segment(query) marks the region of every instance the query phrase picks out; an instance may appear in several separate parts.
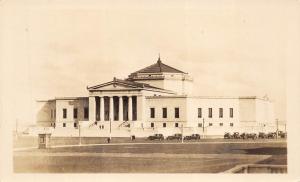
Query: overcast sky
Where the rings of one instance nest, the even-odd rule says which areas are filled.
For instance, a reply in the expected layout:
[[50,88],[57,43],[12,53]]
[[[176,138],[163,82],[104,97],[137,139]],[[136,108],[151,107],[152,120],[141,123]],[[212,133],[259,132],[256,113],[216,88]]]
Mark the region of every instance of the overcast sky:
[[118,78],[126,78],[130,73],[155,63],[160,52],[163,63],[189,73],[194,79],[195,95],[214,96],[257,96],[261,97],[267,94],[275,103],[276,117],[281,120],[285,120],[286,99],[285,95],[286,81],[286,57],[287,41],[292,38],[294,18],[295,13],[292,4],[282,1],[204,1],[200,2],[192,1],[148,1],[97,1],[90,1],[84,4],[82,0],[75,3],[66,0],[61,3],[54,1],[42,1],[43,3],[22,4],[18,3],[2,8],[4,15],[3,19],[2,39],[8,44],[1,44],[5,50],[2,56],[9,58],[2,67],[2,71],[9,74],[11,82],[6,81],[6,86],[14,89],[10,94],[14,94],[12,107],[17,114],[13,116],[20,121],[34,122],[34,108],[36,99],[49,99],[59,96],[88,96],[86,87],[113,80],[114,75]]

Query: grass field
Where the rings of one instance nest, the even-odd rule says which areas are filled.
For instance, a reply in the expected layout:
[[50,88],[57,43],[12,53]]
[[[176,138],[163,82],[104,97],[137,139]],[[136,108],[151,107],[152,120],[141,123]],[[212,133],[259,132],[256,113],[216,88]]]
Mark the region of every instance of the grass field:
[[127,173],[216,173],[225,171],[239,164],[257,163],[264,164],[287,164],[287,150],[285,141],[278,142],[274,141],[265,141],[257,143],[250,141],[242,141],[236,144],[226,140],[214,140],[213,142],[205,141],[181,144],[182,143],[155,143],[137,144],[133,143],[125,144],[107,144],[95,146],[62,147],[46,149],[32,149],[14,152],[14,171],[20,173],[40,172],[47,173]]

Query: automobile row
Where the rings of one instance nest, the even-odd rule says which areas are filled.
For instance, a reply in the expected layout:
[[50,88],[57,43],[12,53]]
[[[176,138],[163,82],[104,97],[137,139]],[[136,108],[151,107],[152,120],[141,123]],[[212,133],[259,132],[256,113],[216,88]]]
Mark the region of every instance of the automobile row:
[[239,132],[233,132],[232,134],[228,132],[227,131],[224,135],[224,139],[258,139],[256,138],[265,139],[270,139],[281,138],[285,138],[287,137],[287,133],[286,132],[278,131],[278,137],[276,132],[268,132],[270,133],[259,132],[258,134],[254,133],[247,133],[245,132],[240,134]]

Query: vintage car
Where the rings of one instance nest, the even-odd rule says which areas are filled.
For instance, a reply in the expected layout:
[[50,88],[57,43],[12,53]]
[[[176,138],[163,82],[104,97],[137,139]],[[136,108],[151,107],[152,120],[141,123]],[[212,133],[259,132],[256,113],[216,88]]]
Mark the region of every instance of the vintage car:
[[193,135],[186,136],[185,135],[184,140],[200,140],[200,135],[198,134],[191,134]]
[[258,138],[265,139],[263,138],[268,138],[268,135],[267,134],[263,132],[259,132],[258,137]]
[[224,139],[232,139],[234,137],[228,132],[227,131],[224,135]]
[[167,137],[166,139],[169,140],[181,140],[182,138],[182,134],[178,133]]
[[148,140],[164,140],[164,138],[163,134],[155,134],[150,136],[149,135]]
[[276,132],[269,132],[267,136],[267,138],[272,139],[276,138]]
[[232,138],[236,139],[240,139],[241,137],[239,133],[240,132],[234,132],[232,136]]
[[248,138],[253,139],[257,139],[257,134],[255,133],[243,133],[239,136],[241,136],[241,138],[246,139],[250,139]]
[[282,131],[278,131],[278,136],[281,138],[286,138],[287,137],[287,133]]

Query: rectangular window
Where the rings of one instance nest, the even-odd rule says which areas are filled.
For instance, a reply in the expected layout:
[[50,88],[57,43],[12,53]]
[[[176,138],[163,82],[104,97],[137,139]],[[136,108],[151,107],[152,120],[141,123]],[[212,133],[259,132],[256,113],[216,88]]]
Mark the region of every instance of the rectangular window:
[[230,108],[230,118],[233,118],[233,108]]
[[154,123],[151,123],[151,128],[154,128]]
[[212,108],[209,108],[209,110],[208,117],[211,118],[212,118]]
[[167,118],[167,108],[162,108],[163,114],[163,118]]
[[219,123],[220,126],[223,126],[223,123]]
[[175,118],[179,118],[179,108],[175,108]]
[[66,127],[66,123],[63,123],[63,127]]
[[209,126],[213,126],[213,123],[209,123]]
[[155,118],[155,108],[150,108],[150,118]]
[[198,108],[198,118],[202,118],[202,108]]
[[202,123],[198,123],[198,127],[201,127],[202,129]]
[[230,125],[232,128],[234,124],[232,123],[230,123]]
[[74,107],[73,114],[74,119],[77,119],[78,111],[78,110],[79,109],[75,108]]
[[163,127],[166,127],[166,123],[163,123]]
[[219,108],[219,118],[223,118],[223,108]]
[[67,109],[64,108],[63,111],[63,117],[64,119],[67,118]]
[[77,123],[74,123],[74,127],[76,128],[77,127]]
[[89,118],[89,109],[90,108],[86,107],[84,109],[84,118],[87,119]]
[[175,123],[175,127],[178,127],[180,125],[177,123]]

